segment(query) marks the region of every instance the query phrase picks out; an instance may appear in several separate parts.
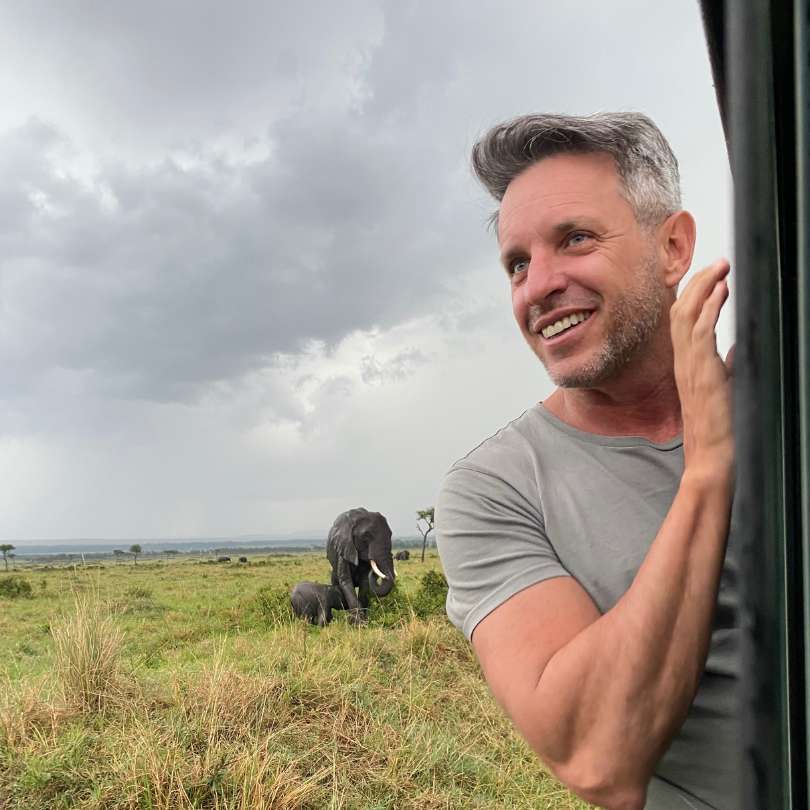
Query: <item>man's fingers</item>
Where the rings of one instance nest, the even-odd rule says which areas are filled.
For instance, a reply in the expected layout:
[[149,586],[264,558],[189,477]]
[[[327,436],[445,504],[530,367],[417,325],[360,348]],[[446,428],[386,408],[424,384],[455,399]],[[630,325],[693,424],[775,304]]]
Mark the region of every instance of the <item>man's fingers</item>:
[[728,274],[730,270],[730,265],[726,259],[720,259],[695,275],[676,302],[676,309],[683,317],[697,319],[701,311],[703,303],[712,292],[717,282]]
[[728,297],[729,291],[726,280],[723,278],[716,282],[714,287],[704,303],[701,311],[695,323],[693,332],[697,336],[702,336],[711,333],[713,337],[721,309]]
[[[670,316],[673,341],[679,342],[689,340],[698,319],[703,311],[707,299],[716,288],[717,283],[726,277],[730,269],[729,263],[724,258],[719,260],[700,271],[690,282],[671,308]],[[719,302],[721,307],[725,298]]]

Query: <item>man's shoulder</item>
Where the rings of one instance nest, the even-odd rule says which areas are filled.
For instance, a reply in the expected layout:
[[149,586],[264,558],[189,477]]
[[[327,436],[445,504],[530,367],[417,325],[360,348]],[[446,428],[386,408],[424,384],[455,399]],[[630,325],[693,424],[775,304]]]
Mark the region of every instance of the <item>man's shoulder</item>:
[[541,498],[543,459],[553,454],[553,427],[542,414],[542,406],[534,406],[493,433],[452,465],[441,485],[436,502],[436,538],[449,588],[447,603],[447,615],[469,638],[478,622],[512,595],[542,579],[567,575],[546,536]]
[[543,448],[555,440],[553,427],[543,416],[542,405],[538,404],[528,409],[477,444],[467,453],[452,464],[447,475],[459,470],[472,470],[483,473],[500,474],[512,466],[523,467],[533,464],[533,460],[543,452]]

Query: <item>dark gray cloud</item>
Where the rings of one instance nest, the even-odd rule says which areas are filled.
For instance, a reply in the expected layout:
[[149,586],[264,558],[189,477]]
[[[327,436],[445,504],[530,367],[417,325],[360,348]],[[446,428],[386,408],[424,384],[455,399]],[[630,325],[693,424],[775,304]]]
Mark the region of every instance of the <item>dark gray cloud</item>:
[[271,157],[248,165],[229,162],[222,156],[199,153],[185,169],[172,160],[140,169],[105,164],[90,187],[77,178],[65,177],[53,153],[71,146],[53,127],[34,121],[3,136],[0,150],[13,164],[0,203],[4,300],[11,311],[0,338],[0,356],[13,374],[6,378],[9,393],[24,391],[33,378],[55,366],[84,373],[110,395],[156,399],[189,399],[210,382],[228,380],[272,363],[279,353],[299,352],[312,339],[333,344],[350,331],[395,323],[420,311],[445,290],[445,267],[475,254],[449,243],[445,235],[465,230],[452,211],[443,210],[453,173],[426,170],[425,151],[396,148],[386,131],[367,132],[347,118],[341,124],[290,121],[273,133]]
[[[236,6],[216,0],[183,0],[97,3],[89,0],[66,4],[39,0],[12,1],[0,7],[0,43],[8,61],[25,59],[25,71],[17,71],[12,84],[32,89],[36,103],[44,98],[51,112],[75,128],[100,134],[94,145],[106,152],[159,150],[180,144],[193,145],[215,133],[234,131],[244,136],[260,133],[268,123],[301,108],[339,108],[357,95],[360,71],[369,49],[378,40],[381,23],[377,2],[352,1],[350,10],[335,2],[303,7],[281,2],[244,2]],[[116,142],[105,145],[102,140],[111,136]]]
[[[601,17],[585,2],[577,15],[540,10],[524,22],[524,6],[483,1],[472,10],[462,2],[323,4],[309,10],[284,4],[246,3],[237,11],[216,2],[46,4],[7,3],[0,17],[8,47],[33,46],[29,72],[50,78],[53,119],[32,119],[0,135],[4,184],[0,192],[0,274],[6,318],[0,331],[0,359],[9,373],[0,392],[7,397],[23,394],[54,368],[73,372],[89,390],[115,397],[192,401],[213,382],[229,382],[321,340],[327,351],[353,329],[386,328],[426,311],[447,317],[456,284],[472,267],[494,262],[494,250],[481,225],[490,204],[476,195],[465,165],[469,143],[483,123],[527,109],[526,86],[537,82],[537,106],[577,107],[616,79],[616,69],[599,74],[599,64],[617,58]],[[651,61],[662,40],[680,33],[675,27],[638,40],[636,59]],[[581,55],[582,82],[549,71],[557,63],[570,65],[572,47]],[[615,11],[636,17],[652,14],[641,2],[625,2]],[[94,171],[70,172],[90,148]],[[656,92],[654,80],[635,89],[636,101]],[[524,74],[537,61],[536,81]]]

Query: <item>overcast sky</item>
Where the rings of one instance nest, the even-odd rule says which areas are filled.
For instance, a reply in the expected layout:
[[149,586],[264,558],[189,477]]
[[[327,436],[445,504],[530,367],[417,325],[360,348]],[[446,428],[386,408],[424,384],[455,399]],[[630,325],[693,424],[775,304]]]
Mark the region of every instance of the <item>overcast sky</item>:
[[[361,505],[387,514],[395,534],[415,534],[415,510],[432,505],[442,475],[454,460],[551,391],[551,384],[512,321],[508,284],[485,222],[493,206],[469,174],[469,148],[488,125],[528,111],[643,110],[661,126],[680,160],[684,202],[699,222],[695,268],[731,251],[730,179],[697,2],[488,0],[310,2],[181,0],[5,1],[0,9],[0,540],[220,536],[298,531],[323,537],[339,511]],[[721,323],[720,348],[731,344],[730,311]]]

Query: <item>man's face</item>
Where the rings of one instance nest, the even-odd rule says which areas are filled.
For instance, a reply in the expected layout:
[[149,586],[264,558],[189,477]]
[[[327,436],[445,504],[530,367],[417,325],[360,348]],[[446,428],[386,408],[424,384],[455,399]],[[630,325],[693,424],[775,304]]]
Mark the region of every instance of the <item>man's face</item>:
[[592,387],[603,383],[640,353],[659,328],[671,295],[663,280],[653,238],[638,225],[630,204],[620,195],[620,182],[611,156],[601,154],[567,155],[548,157],[526,169],[508,187],[500,207],[498,233],[503,263],[511,280],[514,315],[523,335],[556,384],[563,387]]

